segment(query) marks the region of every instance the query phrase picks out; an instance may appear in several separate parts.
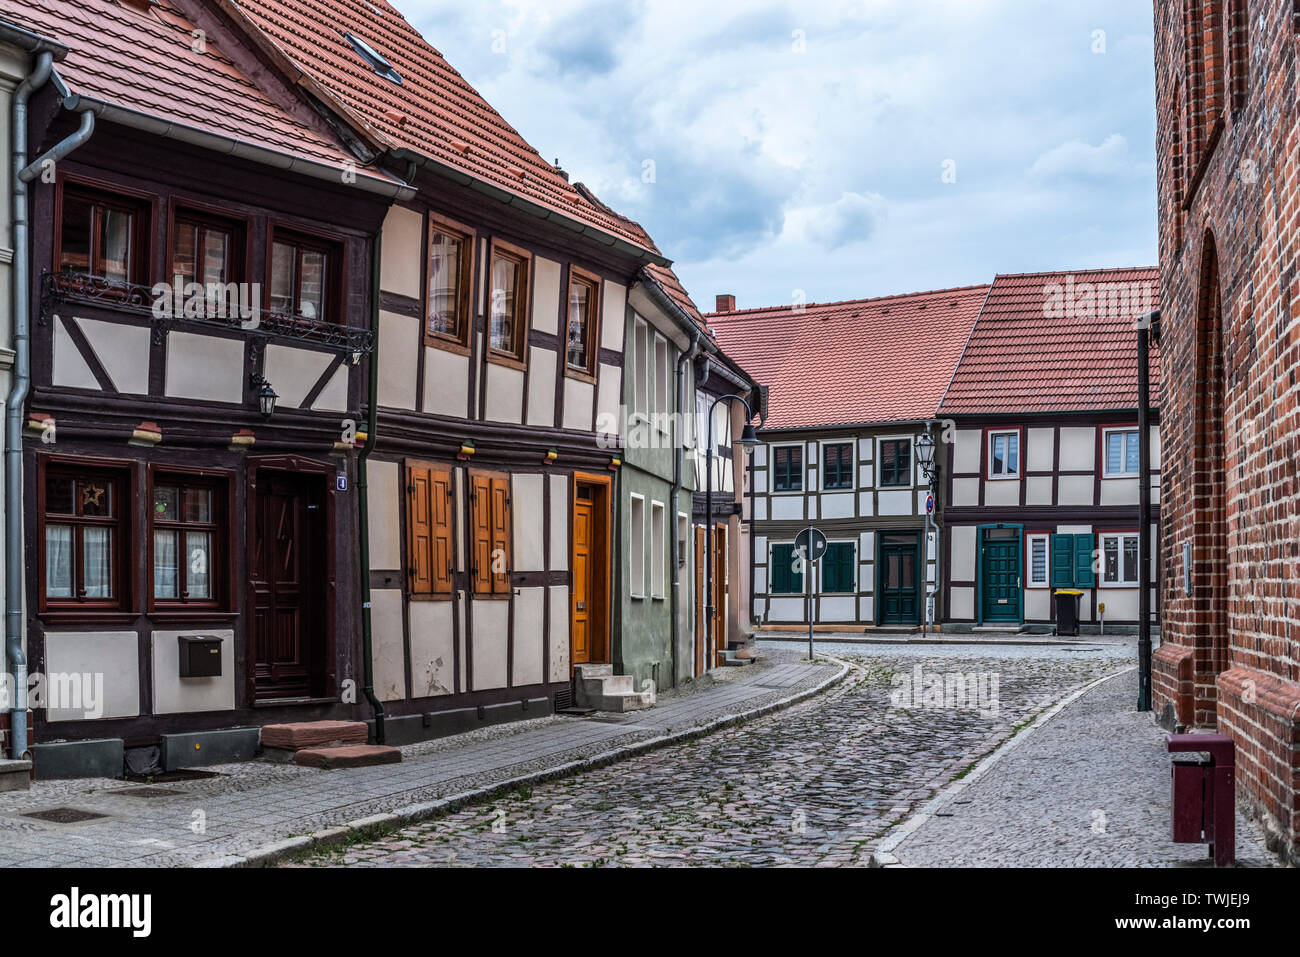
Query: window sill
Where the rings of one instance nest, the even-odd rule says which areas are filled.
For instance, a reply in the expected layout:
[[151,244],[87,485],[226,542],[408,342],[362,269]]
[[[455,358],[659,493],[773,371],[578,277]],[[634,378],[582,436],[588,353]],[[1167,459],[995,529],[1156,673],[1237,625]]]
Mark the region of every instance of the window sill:
[[41,612],[37,616],[38,620],[47,625],[99,624],[110,625],[133,625],[141,616],[137,612],[109,611],[61,609]]
[[565,376],[568,378],[594,385],[598,382],[595,372],[591,372],[570,366],[566,360],[565,367]]
[[1010,474],[1006,475],[986,475],[985,478],[988,481],[1016,481],[1020,480],[1022,476],[1019,474]]
[[152,621],[160,623],[219,622],[219,623],[232,622],[238,619],[238,613],[219,609],[172,609],[164,608],[148,612],[147,616]]
[[647,596],[638,594],[631,594],[629,597],[634,601],[645,601]]
[[651,596],[652,601],[661,602],[666,600],[666,595],[657,594]]
[[462,340],[425,331],[424,342],[425,347],[434,348],[461,356],[468,356],[472,353],[470,347]]
[[1102,474],[1101,478],[1103,481],[1114,480],[1137,480],[1141,477],[1139,472],[1131,473],[1120,473]]
[[526,360],[511,355],[498,352],[489,347],[486,357],[488,363],[514,369],[520,371],[525,371],[527,367]]

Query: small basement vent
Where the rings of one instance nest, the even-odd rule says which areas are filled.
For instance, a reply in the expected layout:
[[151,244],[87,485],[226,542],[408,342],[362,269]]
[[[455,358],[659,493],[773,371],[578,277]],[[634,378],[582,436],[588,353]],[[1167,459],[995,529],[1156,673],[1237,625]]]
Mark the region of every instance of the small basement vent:
[[376,74],[402,86],[402,78],[385,57],[364,40],[349,32],[345,32],[344,37],[351,45],[356,53],[373,69]]
[[559,712],[573,707],[573,693],[572,688],[565,688],[555,692],[553,707],[554,711]]

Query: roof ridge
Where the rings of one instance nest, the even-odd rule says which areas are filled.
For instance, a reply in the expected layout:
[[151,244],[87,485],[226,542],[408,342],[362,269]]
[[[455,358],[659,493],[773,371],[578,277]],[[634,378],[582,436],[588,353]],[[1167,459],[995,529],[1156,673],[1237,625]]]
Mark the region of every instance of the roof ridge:
[[[912,299],[992,288],[992,283],[979,283],[970,285],[887,295],[827,302],[804,303],[801,311],[859,304],[876,303],[900,299]],[[766,312],[776,312],[793,311],[795,307],[791,305],[756,307],[746,309],[704,313],[706,318],[718,318]]]
[[994,284],[998,279],[1009,278],[1024,278],[1042,276],[1059,276],[1076,275],[1086,273],[1154,272],[1159,272],[1159,265],[1149,266],[1103,267],[1095,267],[1075,269],[1036,271],[1017,273],[996,273],[994,279]]

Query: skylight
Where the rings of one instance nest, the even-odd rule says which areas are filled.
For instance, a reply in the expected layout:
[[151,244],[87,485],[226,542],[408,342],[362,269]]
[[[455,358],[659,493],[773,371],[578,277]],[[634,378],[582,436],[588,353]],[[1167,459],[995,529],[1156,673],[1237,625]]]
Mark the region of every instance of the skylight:
[[380,76],[400,85],[402,84],[402,77],[382,55],[365,41],[349,32],[345,32],[344,36],[359,56]]

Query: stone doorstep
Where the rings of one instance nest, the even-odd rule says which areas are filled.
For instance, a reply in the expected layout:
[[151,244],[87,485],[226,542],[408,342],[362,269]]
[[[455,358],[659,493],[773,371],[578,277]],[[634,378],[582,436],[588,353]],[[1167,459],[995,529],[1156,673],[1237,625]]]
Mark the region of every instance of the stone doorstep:
[[32,762],[27,760],[16,760],[0,759],[0,792],[29,790]]
[[326,720],[269,725],[264,726],[261,731],[261,745],[267,749],[285,749],[291,751],[335,745],[365,744],[369,736],[369,729],[367,723],[336,720]]
[[336,747],[306,748],[297,750],[293,757],[294,763],[302,766],[319,768],[325,770],[362,767],[400,763],[402,759],[401,751],[397,747],[379,745],[354,744]]

